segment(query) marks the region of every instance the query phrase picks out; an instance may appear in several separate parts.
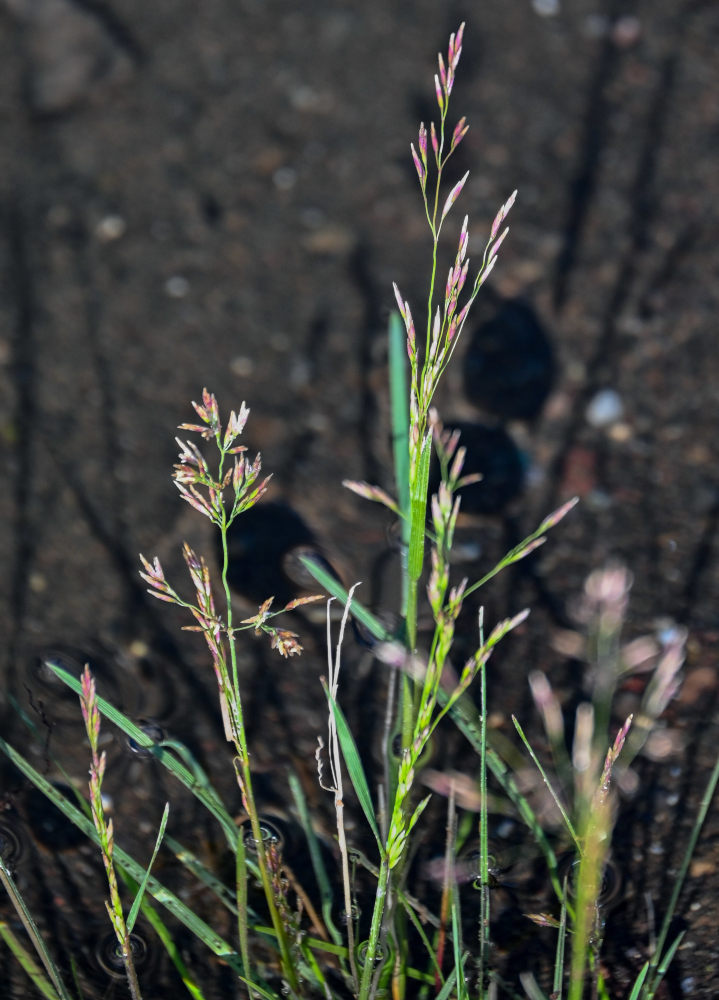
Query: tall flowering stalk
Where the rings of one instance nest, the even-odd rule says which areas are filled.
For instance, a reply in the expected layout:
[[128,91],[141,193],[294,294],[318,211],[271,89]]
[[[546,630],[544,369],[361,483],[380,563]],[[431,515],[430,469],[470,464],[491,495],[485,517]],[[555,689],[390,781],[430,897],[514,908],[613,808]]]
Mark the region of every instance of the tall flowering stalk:
[[[450,587],[449,558],[459,507],[458,489],[469,480],[461,477],[465,453],[456,434],[445,434],[432,404],[437,387],[454,353],[474,299],[496,263],[498,251],[509,230],[501,227],[515,200],[515,191],[497,212],[475,280],[467,287],[469,231],[468,217],[464,217],[455,256],[438,302],[437,281],[440,231],[469,178],[467,173],[441,198],[447,164],[469,129],[462,117],[449,135],[447,123],[449,102],[462,49],[464,24],[450,38],[446,62],[440,53],[435,88],[440,124],[420,125],[417,146],[410,144],[432,240],[431,262],[425,337],[418,338],[410,305],[394,284],[396,301],[404,324],[410,370],[408,418],[408,462],[397,461],[399,503],[365,483],[345,483],[357,493],[384,503],[403,517],[403,594],[404,647],[396,659],[402,673],[398,726],[402,750],[388,796],[389,827],[381,855],[377,891],[359,994],[360,1000],[371,997],[376,979],[375,961],[388,914],[393,914],[397,958],[393,974],[393,993],[400,998],[404,992],[407,947],[396,899],[404,881],[410,837],[429,799],[414,804],[413,789],[421,758],[441,719],[460,702],[475,679],[481,676],[494,645],[526,617],[526,611],[497,625],[485,641],[480,628],[480,646],[457,676],[450,666],[449,656],[464,598],[482,582],[468,588],[466,579]],[[440,456],[444,478],[431,503],[432,538],[431,567],[426,593],[436,626],[425,662],[416,655],[419,584],[425,560],[430,462],[433,445]],[[524,557],[532,544],[508,554],[508,563]],[[482,749],[480,765],[484,773],[484,716],[482,712]]]
[[[439,112],[439,124],[430,123],[429,136],[424,123],[420,124],[417,147],[411,144],[411,153],[417,172],[426,216],[432,239],[432,255],[424,342],[419,344],[410,305],[395,283],[393,291],[406,329],[406,343],[410,366],[410,466],[410,533],[404,614],[408,646],[413,650],[416,645],[418,584],[424,560],[424,538],[431,445],[430,409],[437,386],[453,355],[475,298],[496,263],[498,251],[508,232],[502,225],[515,201],[516,190],[500,208],[494,220],[481,262],[469,292],[464,291],[471,263],[467,256],[469,240],[468,216],[464,217],[454,261],[449,270],[441,302],[436,302],[439,244],[441,228],[466,184],[469,172],[453,185],[442,203],[441,198],[445,168],[470,127],[462,116],[448,137],[447,119],[450,99],[461,54],[464,28],[463,22],[458,31],[450,37],[447,61],[439,53],[435,89]],[[430,180],[430,162],[435,179]]]
[[[174,467],[173,479],[183,499],[212,522],[219,529],[222,551],[223,615],[216,608],[208,564],[185,543],[183,554],[195,591],[195,603],[183,599],[171,586],[158,559],[148,560],[140,556],[144,569],[140,574],[150,587],[149,592],[158,599],[176,604],[188,610],[196,623],[185,630],[202,632],[212,657],[226,739],[233,745],[237,756],[235,768],[245,810],[249,816],[263,888],[280,952],[284,975],[293,991],[297,990],[297,973],[283,912],[284,902],[276,891],[276,860],[268,856],[254,796],[250,760],[238,674],[236,636],[239,631],[253,628],[270,636],[273,647],[284,657],[300,654],[302,648],[295,633],[274,626],[271,621],[275,616],[316,598],[297,598],[278,611],[271,611],[272,597],[263,603],[255,616],[235,624],[228,575],[229,562],[228,531],[235,519],[255,504],[266,491],[269,477],[257,482],[262,467],[259,453],[251,462],[246,456],[246,446],[237,443],[249,417],[249,410],[243,402],[238,413],[232,412],[223,431],[216,397],[204,388],[200,404],[192,402],[202,424],[181,424],[179,429],[198,434],[206,441],[214,441],[219,453],[217,469],[214,473],[195,442],[176,439],[180,448],[179,461]],[[240,926],[240,940],[245,941],[244,927]],[[249,965],[249,954],[244,952],[245,965]]]
[[131,938],[121,902],[113,857],[114,843],[113,819],[106,819],[102,795],[102,786],[106,763],[106,752],[98,753],[100,728],[100,715],[97,704],[95,682],[87,665],[82,674],[81,708],[91,751],[91,762],[89,787],[92,818],[98,835],[111,898],[106,901],[106,906],[121,952],[127,980],[133,1000],[142,1000],[139,983],[133,959]]

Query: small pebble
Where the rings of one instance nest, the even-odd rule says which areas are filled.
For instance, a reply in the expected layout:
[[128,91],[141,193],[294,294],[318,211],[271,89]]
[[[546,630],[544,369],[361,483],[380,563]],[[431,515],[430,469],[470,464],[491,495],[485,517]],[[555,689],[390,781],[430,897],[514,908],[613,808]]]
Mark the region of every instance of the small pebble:
[[612,28],[612,40],[617,47],[622,48],[628,48],[634,45],[638,42],[641,35],[641,21],[635,16],[627,15],[617,19]]
[[584,415],[591,426],[599,428],[606,428],[619,421],[623,415],[624,409],[620,396],[614,389],[603,389],[596,393],[588,405]]
[[560,4],[559,0],[532,0],[532,7],[536,14],[543,17],[549,17],[558,15],[560,12]]
[[245,356],[236,356],[230,360],[230,369],[233,375],[240,377],[247,377],[253,374],[254,368],[254,363],[251,357]]
[[42,574],[38,572],[32,572],[29,576],[29,587],[31,591],[38,594],[46,591],[48,585],[47,578]]
[[292,167],[284,166],[277,169],[273,174],[273,181],[276,187],[282,191],[288,191],[295,186],[297,179],[297,173]]
[[183,298],[188,294],[190,287],[188,280],[180,275],[172,275],[165,283],[165,291],[167,295],[173,298]]
[[112,242],[120,238],[125,234],[127,227],[125,220],[120,215],[108,215],[99,221],[95,230],[97,238],[103,243],[107,243]]

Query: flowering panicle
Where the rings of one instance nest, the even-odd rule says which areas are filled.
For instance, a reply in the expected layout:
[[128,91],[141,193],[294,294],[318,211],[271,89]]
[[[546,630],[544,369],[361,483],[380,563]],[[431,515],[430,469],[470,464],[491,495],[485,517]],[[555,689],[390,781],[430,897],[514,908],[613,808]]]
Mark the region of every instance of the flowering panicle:
[[[242,432],[250,412],[243,401],[238,413],[232,411],[223,436],[216,398],[204,388],[202,405],[193,402],[193,407],[207,426],[183,424],[179,428],[198,433],[206,440],[214,438],[220,451],[220,475],[214,479],[203,455],[194,443],[176,439],[180,448],[179,461],[174,467],[173,480],[183,499],[219,527],[228,526],[238,514],[252,506],[265,493],[269,480],[268,476],[258,487],[251,489],[261,470],[261,457],[258,453],[250,464],[245,457],[246,446],[233,444]],[[225,508],[224,493],[231,485],[233,497],[229,511]],[[225,457],[233,455],[233,466],[227,470],[223,469]]]
[[[173,481],[184,500],[214,523],[224,534],[237,516],[255,504],[266,491],[270,476],[257,483],[261,470],[261,457],[259,452],[251,462],[246,455],[247,447],[235,442],[245,428],[250,410],[243,401],[237,413],[233,410],[223,431],[215,396],[203,388],[202,402],[192,404],[203,424],[181,424],[181,429],[197,433],[205,440],[215,440],[220,454],[218,472],[213,474],[205,457],[194,442],[176,439],[179,446],[179,459],[173,468]],[[185,542],[182,553],[195,591],[195,603],[186,601],[169,585],[158,557],[150,561],[141,555],[142,569],[139,574],[149,585],[149,592],[158,599],[188,609],[196,624],[185,626],[185,630],[202,632],[210,650],[223,697],[228,696],[229,684],[225,638],[232,643],[236,630],[231,623],[231,608],[226,624],[217,612],[207,563]],[[284,657],[299,654],[302,648],[295,634],[267,623],[270,618],[319,598],[315,595],[296,599],[279,611],[270,611],[271,598],[261,607],[258,615],[240,624],[266,633],[272,639],[272,646]],[[225,469],[226,460],[231,457],[231,464]],[[226,502],[225,495],[229,490],[231,495]]]
[[395,298],[407,332],[407,349],[412,371],[412,391],[417,399],[418,410],[423,422],[440,378],[455,348],[474,299],[495,265],[500,247],[508,232],[508,228],[500,229],[515,201],[516,191],[504,202],[495,217],[479,269],[466,301],[460,305],[460,297],[465,288],[469,270],[469,261],[466,256],[469,241],[468,218],[464,217],[454,264],[450,269],[445,287],[442,314],[437,325],[438,314],[432,301],[434,290],[440,229],[467,184],[468,172],[454,184],[442,202],[440,197],[444,168],[469,129],[465,117],[460,118],[451,133],[449,147],[445,152],[445,129],[449,102],[461,53],[464,28],[464,24],[451,36],[446,59],[439,53],[435,87],[440,116],[439,127],[430,121],[429,134],[437,170],[434,191],[428,195],[427,146],[429,142],[425,123],[420,124],[417,145],[411,144],[411,154],[418,176],[427,218],[434,242],[433,259],[433,272],[427,318],[427,331],[424,354],[417,351],[415,327],[409,305],[394,284]]

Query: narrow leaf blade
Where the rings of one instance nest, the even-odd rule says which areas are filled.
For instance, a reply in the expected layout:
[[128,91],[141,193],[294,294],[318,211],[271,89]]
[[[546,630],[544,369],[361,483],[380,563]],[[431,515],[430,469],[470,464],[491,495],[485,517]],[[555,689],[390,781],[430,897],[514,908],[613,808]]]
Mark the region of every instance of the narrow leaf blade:
[[334,715],[340,745],[349,776],[358,798],[358,800],[376,840],[381,854],[383,850],[371,795],[357,747],[350,729],[342,710],[325,687],[329,704]]

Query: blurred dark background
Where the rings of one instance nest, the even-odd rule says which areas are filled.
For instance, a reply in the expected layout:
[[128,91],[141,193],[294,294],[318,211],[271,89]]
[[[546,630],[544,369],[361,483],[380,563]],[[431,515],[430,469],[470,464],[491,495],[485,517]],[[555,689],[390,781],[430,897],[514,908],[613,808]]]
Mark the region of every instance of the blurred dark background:
[[[717,734],[719,447],[718,252],[719,9],[714,1],[508,0],[484,4],[395,0],[298,4],[282,0],[214,0],[210,3],[83,0],[2,0],[0,8],[0,449],[5,487],[0,493],[0,621],[4,638],[0,706],[3,735],[27,742],[16,707],[33,712],[41,730],[59,703],[64,717],[51,733],[57,750],[80,739],[79,718],[41,669],[48,650],[78,664],[89,658],[128,713],[157,720],[211,758],[219,740],[211,673],[201,641],[177,631],[182,618],[145,596],[136,556],[159,554],[179,582],[184,537],[212,557],[210,526],[181,503],[168,477],[176,449],[172,436],[206,385],[226,413],[245,399],[252,410],[245,437],[274,475],[270,499],[300,516],[300,542],[316,545],[347,582],[362,579],[362,600],[389,615],[396,611],[390,524],[384,514],[341,488],[343,477],[391,485],[385,335],[395,279],[420,318],[428,279],[429,238],[409,149],[420,120],[437,119],[432,76],[451,31],[468,22],[449,123],[466,114],[470,127],[449,175],[471,171],[438,274],[443,282],[464,212],[470,214],[470,254],[477,262],[497,207],[518,187],[509,236],[438,403],[448,425],[461,423],[488,481],[467,505],[461,550],[477,572],[574,493],[583,501],[532,563],[488,592],[488,608],[499,616],[531,603],[537,612],[501,659],[502,681],[494,683],[496,712],[533,714],[525,682],[529,668],[545,669],[568,702],[581,685],[572,661],[573,603],[588,572],[614,556],[634,574],[629,629],[634,636],[680,625],[690,630],[685,687],[669,719],[671,758],[647,779],[654,797],[631,817],[645,831],[648,814],[660,845],[690,819]],[[310,775],[314,737],[323,727],[321,627],[307,620],[308,656],[289,665],[252,640],[243,653],[257,757],[271,791],[278,725]],[[703,886],[687,902],[693,953],[681,952],[671,996],[715,996],[719,979],[705,907],[718,885],[714,851],[704,857]],[[659,906],[673,846],[653,855],[645,841],[647,885]],[[21,783],[7,772],[5,802],[27,820]],[[372,668],[364,663],[349,683],[349,697],[360,698]],[[647,920],[641,892],[629,927]],[[87,763],[79,753],[70,771],[81,780]],[[299,688],[306,693],[301,718],[292,707]]]

